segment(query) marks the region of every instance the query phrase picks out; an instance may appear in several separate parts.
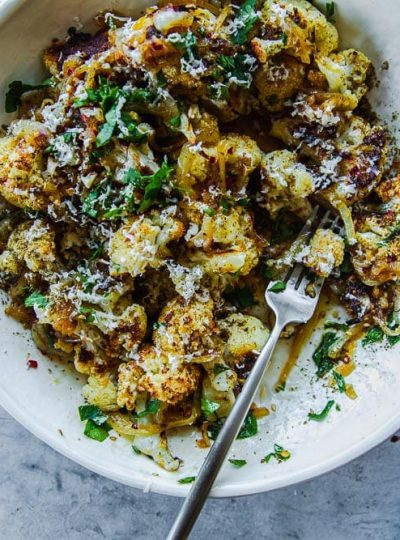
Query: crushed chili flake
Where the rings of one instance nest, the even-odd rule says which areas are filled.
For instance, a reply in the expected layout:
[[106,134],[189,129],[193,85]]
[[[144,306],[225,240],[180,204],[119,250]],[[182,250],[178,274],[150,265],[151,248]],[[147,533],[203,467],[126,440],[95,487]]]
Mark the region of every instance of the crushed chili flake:
[[38,367],[38,363],[37,361],[32,359],[28,359],[27,361],[27,365],[28,369],[37,369]]

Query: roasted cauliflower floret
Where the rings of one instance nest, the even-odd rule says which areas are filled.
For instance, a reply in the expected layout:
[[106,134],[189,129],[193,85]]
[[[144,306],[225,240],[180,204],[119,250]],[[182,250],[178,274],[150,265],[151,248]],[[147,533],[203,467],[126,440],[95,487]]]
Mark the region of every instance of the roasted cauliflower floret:
[[206,205],[189,205],[185,209],[190,225],[185,237],[188,247],[194,248],[189,257],[191,262],[200,266],[206,274],[228,274],[238,273],[245,276],[257,265],[262,248],[262,243],[256,235],[253,226],[252,218],[246,209],[239,207],[230,208],[226,213],[218,211],[210,215],[201,212],[202,206],[207,213]]
[[228,188],[240,190],[247,186],[248,178],[251,173],[259,166],[261,159],[261,152],[256,142],[248,136],[235,134],[230,134],[222,138],[217,147],[220,172]]
[[267,110],[274,112],[284,110],[286,101],[291,98],[301,90],[303,86],[305,77],[305,70],[303,65],[294,58],[289,56],[285,56],[277,62],[271,60],[267,63],[262,65],[255,73],[254,78],[254,84],[257,89],[259,98],[262,104]]
[[335,141],[336,150],[341,154],[335,158],[336,170],[332,177],[335,183],[319,193],[334,206],[340,201],[347,205],[351,205],[367,196],[378,184],[382,178],[387,161],[388,150],[387,143],[387,134],[381,126],[372,126],[364,120],[358,117],[353,117],[347,125],[345,130]]
[[44,125],[34,121],[26,120],[19,120],[12,125],[9,131],[9,135],[0,139],[0,194],[10,203],[21,208],[28,208],[32,210],[46,210],[49,203],[60,199],[60,187],[55,184],[46,172],[46,159],[44,155],[44,151],[48,145],[49,133]]
[[310,244],[305,248],[307,253],[304,253],[303,261],[304,265],[310,269],[319,276],[324,277],[328,277],[334,268],[339,266],[342,264],[344,256],[344,241],[339,235],[328,229],[319,228],[312,238]]
[[158,268],[169,254],[168,243],[181,237],[184,232],[184,226],[180,221],[169,215],[166,211],[160,212],[154,211],[145,216],[129,218],[125,223],[114,235],[111,240],[109,249],[112,266],[112,274],[117,275],[128,273],[134,277],[142,275],[147,268]]
[[133,361],[120,364],[118,371],[117,403],[120,408],[124,407],[128,410],[132,410],[135,408],[137,395],[137,389],[138,383],[143,373],[142,369]]
[[152,398],[171,404],[177,404],[195,391],[200,381],[201,373],[199,366],[193,364],[185,363],[183,357],[179,357],[169,352],[165,352],[157,348],[150,345],[145,345],[139,352],[139,357],[136,364],[143,370],[143,374],[140,378],[137,384],[138,391],[148,391]]
[[296,212],[298,208],[305,207],[302,203],[304,199],[315,191],[314,178],[310,170],[303,164],[299,162],[295,153],[287,150],[279,150],[265,155],[261,164],[261,170],[262,186],[261,190],[264,200],[262,204],[266,207],[273,218],[275,218],[281,208],[286,207]]
[[357,104],[363,96],[367,93],[368,89],[366,82],[367,74],[372,62],[362,53],[353,49],[349,49],[337,53],[333,53],[328,56],[320,56],[315,59],[320,70],[325,76],[328,82],[330,91],[349,95],[355,98]]
[[92,375],[88,378],[88,383],[83,387],[82,392],[83,397],[91,404],[98,406],[102,411],[117,411],[121,406],[117,401],[117,389],[112,379],[111,375],[107,373]]
[[32,221],[26,221],[21,224],[12,232],[8,241],[6,249],[0,256],[0,270],[6,274],[17,275],[25,266],[29,271],[45,274],[54,271],[57,266],[57,260],[55,240],[55,233],[52,227],[43,220],[39,219]]
[[269,331],[261,321],[255,317],[238,313],[229,316],[218,323],[224,335],[227,335],[226,347],[226,351],[235,358],[239,358],[251,353],[259,353],[268,339],[269,335]]
[[135,436],[134,443],[135,447],[142,453],[150,457],[162,468],[170,472],[176,471],[180,466],[181,462],[179,459],[172,456],[168,447],[167,440],[165,434],[154,434],[156,435],[144,436]]
[[221,344],[218,338],[218,329],[214,320],[214,304],[212,300],[202,301],[195,298],[186,303],[180,297],[168,303],[162,310],[153,334],[153,341],[156,347],[164,352],[179,358],[183,357],[190,358],[195,362],[210,361],[221,353]]
[[371,286],[380,285],[389,281],[394,281],[400,279],[400,235],[399,237],[400,226],[397,214],[390,209],[385,213],[380,213],[368,214],[358,217],[355,221],[356,234],[358,243],[352,249],[352,260],[356,273],[364,284]]
[[[272,55],[284,50],[304,63],[310,63],[313,56],[319,53],[326,55],[338,47],[338,34],[336,29],[316,7],[306,0],[267,0],[264,4],[261,13],[262,20],[266,26],[265,36],[261,36],[265,43],[266,55],[270,49]],[[286,36],[284,40],[282,36]]]
[[207,182],[223,189],[229,188],[234,191],[239,191],[247,185],[249,176],[259,164],[261,159],[261,152],[254,140],[247,136],[233,133],[222,137],[216,146],[204,146],[200,143],[194,144],[187,144],[183,146],[178,159],[177,178],[179,186],[183,189],[190,189],[199,184]]

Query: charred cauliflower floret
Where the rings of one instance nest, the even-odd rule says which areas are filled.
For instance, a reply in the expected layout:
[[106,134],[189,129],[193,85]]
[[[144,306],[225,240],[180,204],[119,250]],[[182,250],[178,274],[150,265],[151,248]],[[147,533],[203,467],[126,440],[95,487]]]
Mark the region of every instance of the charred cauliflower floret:
[[59,200],[60,189],[46,172],[46,159],[44,155],[44,151],[48,145],[49,133],[44,125],[34,121],[26,120],[19,120],[13,124],[9,131],[9,135],[0,139],[0,194],[9,202],[17,207],[45,211],[49,203]]
[[320,277],[328,277],[333,269],[341,265],[344,257],[344,241],[339,235],[330,230],[323,229],[319,228],[315,233],[306,249],[307,253],[304,254],[303,262],[305,266],[309,268]]
[[200,368],[194,364],[185,363],[182,358],[178,359],[174,354],[165,352],[150,345],[145,345],[139,352],[139,357],[136,364],[143,370],[143,374],[137,384],[138,391],[148,391],[152,398],[171,404],[177,404],[197,389],[200,380],[201,374]]
[[316,60],[319,69],[324,75],[328,81],[329,89],[333,92],[337,92],[351,96],[355,99],[355,108],[362,97],[367,93],[368,89],[366,82],[367,74],[371,66],[371,61],[362,53],[353,49],[349,49],[337,53],[333,53],[328,56],[319,56]]
[[387,161],[388,150],[387,143],[387,134],[381,126],[372,126],[364,120],[358,117],[353,117],[346,127],[345,131],[336,139],[335,144],[338,154],[335,159],[334,183],[319,194],[325,198],[334,206],[339,202],[351,205],[367,196],[378,184],[382,178]]
[[265,25],[264,35],[260,36],[263,42],[258,45],[264,48],[266,55],[274,55],[283,50],[292,56],[298,58],[301,62],[309,64],[317,53],[327,55],[338,47],[338,34],[336,29],[316,7],[306,0],[267,0],[264,4],[261,13],[262,20]]
[[400,235],[399,237],[400,226],[397,213],[389,210],[384,213],[365,214],[359,217],[355,220],[356,237],[358,242],[352,249],[352,261],[356,272],[362,282],[367,285],[371,286],[380,285],[389,281],[394,281],[400,279]]
[[22,222],[11,234],[5,250],[0,256],[0,270],[7,274],[16,275],[26,267],[29,271],[45,274],[56,270],[57,266],[57,260],[55,240],[55,232],[52,227],[43,220],[37,219],[38,220]]
[[182,298],[177,298],[167,304],[161,312],[153,334],[153,341],[156,347],[164,352],[179,357],[187,357],[196,362],[209,361],[220,354],[221,346],[218,336],[218,329],[214,320],[214,304],[212,300],[202,301],[194,298],[186,304]]
[[118,372],[117,401],[119,407],[124,407],[128,410],[134,410],[136,403],[138,383],[143,374],[142,370],[135,361],[130,361],[119,365]]
[[237,273],[241,275],[246,275],[257,265],[262,248],[262,243],[258,238],[255,233],[251,216],[245,208],[237,207],[231,208],[224,213],[220,211],[210,212],[208,206],[201,203],[184,206],[185,212],[190,224],[185,237],[188,247],[193,248],[189,256],[191,262],[200,266],[205,274],[230,274]]
[[221,179],[229,189],[235,189],[240,190],[246,187],[249,175],[259,166],[261,159],[261,152],[256,142],[248,136],[235,134],[230,134],[222,138],[217,147],[219,164]]
[[128,273],[134,277],[142,275],[147,268],[158,268],[169,254],[168,243],[181,237],[184,232],[184,228],[181,222],[164,211],[160,213],[156,211],[154,211],[147,216],[129,218],[126,222],[115,234],[111,240],[110,245],[110,257],[112,264],[112,271],[114,275],[118,275]]
[[83,397],[91,404],[98,406],[102,411],[117,411],[121,406],[117,401],[117,389],[112,379],[111,375],[107,373],[92,375],[88,378],[88,383],[83,387],[82,392]]
[[315,191],[314,179],[312,174],[305,165],[299,162],[295,153],[287,150],[279,150],[265,155],[261,164],[261,171],[262,185],[261,192],[264,200],[262,204],[266,207],[273,218],[275,218],[281,208],[286,207],[296,212],[297,208],[304,209],[303,200]]
[[204,146],[200,143],[194,144],[187,144],[183,146],[178,159],[177,180],[181,189],[192,189],[200,183],[212,184],[224,191],[228,188],[234,191],[239,191],[247,186],[249,176],[259,164],[261,159],[261,152],[254,140],[245,135],[229,134],[221,138],[218,144],[214,146]]
[[271,60],[267,63],[263,64],[255,73],[254,78],[254,84],[258,92],[258,96],[263,106],[268,110],[274,112],[283,110],[287,100],[293,97],[303,88],[305,77],[305,70],[303,65],[294,58],[287,56],[283,56],[279,61]]
[[219,321],[219,325],[224,335],[227,335],[226,348],[227,352],[235,358],[239,358],[251,353],[259,353],[268,339],[269,335],[269,331],[261,321],[255,317],[238,313],[230,315],[223,320]]

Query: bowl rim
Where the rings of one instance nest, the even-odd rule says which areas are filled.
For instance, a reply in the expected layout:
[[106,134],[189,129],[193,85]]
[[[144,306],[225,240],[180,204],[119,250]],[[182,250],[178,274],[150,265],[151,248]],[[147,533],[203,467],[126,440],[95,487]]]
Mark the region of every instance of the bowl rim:
[[[143,476],[132,478],[126,476],[121,467],[113,467],[112,463],[105,464],[96,462],[87,455],[80,452],[76,446],[69,445],[66,440],[47,428],[17,405],[10,394],[0,386],[0,405],[19,423],[34,435],[59,453],[91,471],[107,478],[131,487],[160,494],[181,497],[185,497],[191,486],[170,483],[166,478],[159,479],[155,477],[146,480]],[[211,492],[211,497],[219,498],[244,496],[266,492],[307,481],[332,471],[352,461],[380,444],[400,429],[400,411],[376,430],[339,453],[321,462],[298,471],[284,474],[271,480],[262,479],[258,481],[244,481],[239,485],[226,483],[222,486],[216,485]],[[0,0],[0,29],[19,8],[25,4],[28,0]]]
[[[152,492],[160,494],[181,497],[187,496],[190,486],[166,482],[165,477],[162,481],[156,477],[147,480],[140,476],[134,479],[127,477],[119,467],[112,468],[112,463],[103,464],[94,462],[91,458],[79,452],[77,448],[72,447],[58,434],[54,433],[19,408],[9,394],[0,388],[0,405],[16,420],[34,435],[59,453],[91,471],[128,486],[143,490],[145,492]],[[244,482],[239,485],[231,485],[215,486],[211,492],[211,497],[219,498],[230,497],[237,497],[262,493],[293,485],[307,481],[332,471],[352,461],[382,443],[400,429],[400,410],[399,413],[386,422],[369,436],[364,438],[341,452],[321,462],[296,472],[287,473],[276,479]]]

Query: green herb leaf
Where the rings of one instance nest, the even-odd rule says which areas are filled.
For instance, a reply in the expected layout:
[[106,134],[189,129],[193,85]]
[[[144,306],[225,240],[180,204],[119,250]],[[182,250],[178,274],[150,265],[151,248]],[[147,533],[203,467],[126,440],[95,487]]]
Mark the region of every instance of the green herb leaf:
[[238,287],[234,289],[227,292],[226,295],[227,299],[233,304],[237,306],[238,308],[243,309],[247,308],[255,304],[255,300],[250,288],[245,286],[246,287]]
[[333,371],[333,376],[335,380],[338,387],[340,393],[344,393],[346,390],[346,383],[344,378],[341,374],[336,371]]
[[134,445],[132,445],[132,449],[135,454],[140,455],[142,454],[141,450],[139,448]]
[[215,374],[217,375],[230,369],[228,366],[225,366],[221,364],[216,364],[213,369],[214,373]]
[[251,437],[257,434],[258,430],[257,420],[253,413],[251,411],[247,416],[243,425],[237,437],[239,439],[243,439]]
[[100,148],[108,144],[111,140],[113,136],[115,131],[116,123],[114,125],[112,124],[106,123],[101,126],[101,127],[96,139],[96,148]]
[[336,321],[328,321],[324,324],[324,328],[329,329],[334,329],[339,330],[345,332],[349,329],[349,325],[345,323],[340,323]]
[[326,16],[328,21],[330,22],[334,22],[334,19],[333,19],[335,12],[335,6],[336,8],[335,2],[331,1],[333,2],[327,2],[326,5]]
[[21,104],[21,99],[24,93],[45,88],[47,87],[54,86],[54,78],[49,78],[51,79],[46,79],[43,83],[36,85],[27,84],[20,81],[14,81],[9,84],[8,90],[6,94],[5,107],[5,112],[10,113],[15,112]]
[[[251,411],[247,416],[245,420],[237,437],[237,439],[243,439],[251,437],[257,434],[258,430],[257,420]],[[209,423],[207,429],[209,436],[212,440],[216,439],[222,427],[224,422],[221,418],[215,421],[216,422]]]
[[175,33],[171,34],[167,38],[169,42],[173,44],[176,49],[177,49],[186,57],[192,53],[193,55],[194,53],[197,42],[197,38],[190,30],[186,33],[180,34]]
[[310,411],[308,414],[308,418],[311,420],[320,422],[326,419],[331,409],[335,403],[335,401],[333,400],[329,400],[323,410],[319,413],[315,413]]
[[281,209],[278,214],[273,224],[271,238],[272,244],[278,244],[286,241],[291,240],[297,236],[300,230],[300,225],[296,222],[294,220],[291,213],[287,212],[285,209]]
[[233,82],[238,86],[249,88],[252,81],[252,67],[249,63],[249,56],[237,52],[234,56],[220,55],[217,59],[218,64],[222,69],[222,73],[224,81],[228,86]]
[[286,284],[284,282],[280,281],[276,281],[272,286],[268,288],[268,291],[271,292],[275,293],[279,293],[283,292],[286,288]]
[[94,405],[83,405],[78,408],[80,419],[82,421],[88,420],[92,420],[96,424],[100,426],[101,425],[105,424],[108,419],[108,415],[107,415],[98,407]]
[[227,460],[235,467],[238,468],[241,468],[247,464],[247,461],[245,460],[239,459],[235,459],[231,458]]
[[329,356],[329,354],[332,348],[338,341],[339,337],[333,332],[328,332],[323,335],[320,344],[313,354],[312,358],[317,366],[317,377],[323,377],[327,373],[334,367],[334,363]]
[[90,438],[99,442],[103,442],[104,440],[108,438],[111,427],[107,424],[97,425],[93,420],[89,419],[86,424],[84,432],[84,435]]
[[215,211],[213,208],[207,207],[209,208],[204,208],[203,212],[207,215],[211,217],[215,215],[216,212]]
[[165,160],[161,166],[159,170],[153,175],[151,177],[147,177],[147,183],[145,188],[143,200],[139,207],[139,212],[143,212],[149,208],[155,203],[158,196],[164,183],[166,183],[172,173],[173,169]]
[[266,455],[261,461],[263,463],[269,463],[269,462],[272,458],[276,459],[279,463],[285,461],[286,461],[291,458],[291,453],[287,450],[286,450],[281,446],[277,444],[274,444],[274,451]]
[[202,398],[201,401],[201,409],[205,415],[207,417],[212,415],[220,408],[220,404],[216,402],[206,399]]
[[159,410],[161,405],[161,401],[157,399],[150,399],[147,404],[145,409],[139,413],[133,413],[133,417],[136,418],[143,418],[149,415],[153,415],[157,413]]
[[383,329],[377,326],[374,326],[369,329],[367,333],[362,340],[362,344],[363,346],[367,346],[376,343],[382,342],[384,338],[384,334]]
[[79,311],[80,313],[81,314],[85,316],[85,321],[88,323],[93,323],[95,320],[95,309],[88,307],[82,306]]
[[42,294],[38,291],[34,291],[25,299],[24,303],[25,307],[37,307],[43,309],[49,304],[47,297]]
[[181,115],[179,114],[171,118],[169,122],[172,128],[178,129],[181,125]]
[[286,46],[288,42],[288,37],[286,33],[284,32],[282,32],[281,39],[284,47],[286,47]]
[[256,10],[257,0],[245,0],[239,9],[237,13],[235,18],[237,22],[237,29],[233,32],[232,37],[232,43],[235,45],[243,45],[247,41],[249,34],[259,18],[258,14]]
[[178,483],[183,484],[188,484],[193,483],[196,479],[196,477],[195,476],[191,476],[189,477],[185,477],[178,480]]

